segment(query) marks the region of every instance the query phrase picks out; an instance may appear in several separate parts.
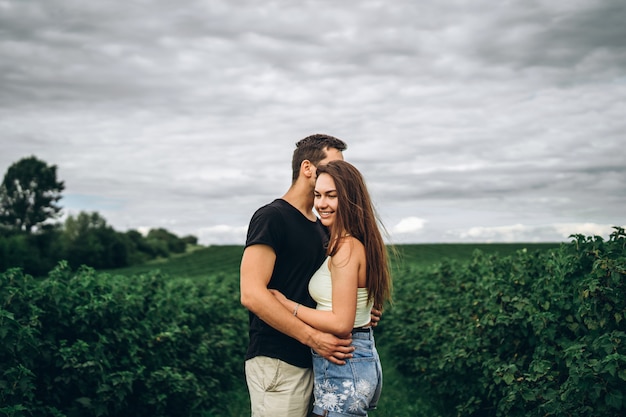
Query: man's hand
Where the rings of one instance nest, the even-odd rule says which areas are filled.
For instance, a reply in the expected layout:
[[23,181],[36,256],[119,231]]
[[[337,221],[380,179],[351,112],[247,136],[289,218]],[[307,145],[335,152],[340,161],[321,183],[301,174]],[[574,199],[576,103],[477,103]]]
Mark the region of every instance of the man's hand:
[[353,357],[352,353],[355,348],[351,344],[352,340],[350,335],[346,338],[339,338],[331,334],[318,331],[316,335],[313,337],[312,342],[309,346],[326,359],[333,363],[340,365],[345,365],[345,360]]
[[371,313],[370,327],[376,327],[381,319],[382,315],[382,311],[375,308],[372,308]]

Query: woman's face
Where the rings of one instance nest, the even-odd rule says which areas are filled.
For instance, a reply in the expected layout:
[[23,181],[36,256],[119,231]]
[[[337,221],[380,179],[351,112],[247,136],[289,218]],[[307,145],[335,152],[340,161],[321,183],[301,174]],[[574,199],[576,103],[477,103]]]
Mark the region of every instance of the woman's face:
[[328,227],[332,225],[335,221],[338,204],[338,199],[334,181],[332,177],[326,173],[322,173],[317,178],[314,193],[314,203],[316,210],[320,216],[320,219],[323,224]]

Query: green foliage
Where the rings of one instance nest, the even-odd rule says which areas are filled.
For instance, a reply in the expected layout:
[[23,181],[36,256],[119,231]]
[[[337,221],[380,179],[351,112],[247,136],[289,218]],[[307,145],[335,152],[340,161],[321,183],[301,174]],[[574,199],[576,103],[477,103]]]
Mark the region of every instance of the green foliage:
[[69,215],[63,225],[46,225],[35,233],[29,233],[22,231],[13,231],[0,229],[0,271],[16,267],[22,268],[25,273],[43,277],[61,260],[67,260],[71,268],[76,269],[83,265],[99,269],[113,269],[142,264],[150,260],[169,257],[173,254],[181,254],[197,243],[197,238],[190,236],[180,238],[164,229],[152,229],[146,238],[134,230],[121,233],[114,230],[98,212],[80,212],[77,216]]
[[423,268],[429,268],[445,260],[452,260],[463,263],[468,262],[474,257],[474,253],[478,250],[484,254],[503,256],[512,255],[521,250],[527,249],[544,251],[550,249],[555,249],[559,247],[561,243],[551,243],[546,243],[452,243],[430,244],[405,244],[396,246],[399,257],[392,258],[394,267],[402,267],[407,266]]
[[626,237],[622,228],[616,228],[607,242],[599,237],[573,236],[574,240],[556,250],[530,252],[523,249],[507,257],[489,256],[477,251],[469,263],[445,261],[435,268],[422,269],[406,264],[399,269],[395,283],[396,301],[383,321],[384,336],[393,340],[391,348],[401,370],[441,401],[454,407],[457,416],[622,416],[626,410],[626,320]]
[[117,268],[129,265],[129,255],[133,244],[126,235],[118,232],[106,224],[106,220],[96,212],[91,213],[81,212],[76,216],[69,215],[65,222],[62,236],[63,256],[69,263],[72,268],[77,268],[82,265],[87,265],[94,268]]
[[[401,257],[394,266],[395,302],[386,312],[376,334],[386,379],[379,408],[372,416],[490,416],[623,415],[626,380],[624,267],[626,250],[624,231],[618,228],[608,241],[576,235],[570,244],[545,246],[486,245],[472,254],[472,245],[399,245]],[[247,314],[238,301],[238,271],[242,246],[213,246],[145,264],[103,273],[89,268],[71,269],[64,262],[40,280],[13,268],[0,275],[0,416],[232,416],[245,415],[249,407],[243,374]]]
[[28,234],[24,232],[11,232],[0,235],[0,271],[18,267],[32,274],[39,275],[44,275],[56,265],[58,259],[60,259],[63,253],[60,240],[60,231],[52,227],[47,227],[35,234]]
[[186,246],[186,242],[170,232],[162,228],[155,229],[151,229],[148,233],[146,239],[150,242],[154,242],[155,245],[159,244],[163,245],[165,253],[181,253],[185,252]]
[[61,199],[61,193],[64,188],[64,183],[57,180],[56,172],[57,168],[55,165],[50,166],[35,157],[31,156],[20,160],[9,167],[0,186],[0,224],[12,230],[23,231],[29,233],[34,227],[39,227],[48,220],[56,218],[59,214],[61,209],[56,203]]
[[167,259],[156,259],[141,265],[136,265],[115,270],[116,273],[127,275],[134,275],[148,273],[157,269],[169,275],[174,276],[202,279],[208,275],[227,273],[234,275],[238,280],[239,268],[244,247],[236,245],[220,245],[218,246],[199,247],[180,256],[173,256]]
[[75,216],[70,215],[62,226],[52,221],[60,215],[61,208],[58,204],[65,184],[56,178],[57,168],[32,156],[20,160],[10,166],[0,186],[0,272],[17,266],[29,274],[43,276],[61,260],[67,260],[73,269],[85,265],[96,268],[118,268],[143,263],[154,258],[166,258],[173,254],[183,254],[189,246],[197,245],[197,238],[191,235],[180,238],[164,229],[152,229],[145,238],[137,231],[122,233],[116,232],[97,212],[89,213],[82,212]]
[[242,384],[241,365],[246,344],[246,312],[239,306],[236,275],[217,274],[194,280],[170,277],[157,273],[129,276],[98,273],[87,267],[74,272],[62,262],[45,279],[37,280],[13,268],[0,276],[0,415],[33,416],[191,416],[225,404],[224,395],[236,384]]

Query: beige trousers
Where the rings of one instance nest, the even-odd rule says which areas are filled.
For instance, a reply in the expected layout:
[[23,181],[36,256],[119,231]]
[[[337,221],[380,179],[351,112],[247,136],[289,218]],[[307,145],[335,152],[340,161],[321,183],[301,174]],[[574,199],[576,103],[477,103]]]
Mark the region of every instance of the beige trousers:
[[307,417],[311,408],[311,399],[313,387],[313,371],[309,368],[300,368],[274,358],[260,356],[245,361],[245,367],[246,379],[250,396],[252,417]]

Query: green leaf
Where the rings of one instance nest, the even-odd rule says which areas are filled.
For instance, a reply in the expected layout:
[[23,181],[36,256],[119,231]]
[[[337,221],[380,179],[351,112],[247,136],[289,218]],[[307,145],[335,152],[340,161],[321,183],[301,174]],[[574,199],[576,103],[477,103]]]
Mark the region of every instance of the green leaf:
[[606,395],[605,400],[606,405],[615,409],[622,409],[623,400],[623,396],[622,392],[618,391],[611,391]]
[[86,397],[79,397],[81,398],[77,398],[76,401],[85,407],[90,408],[91,406],[91,399]]

